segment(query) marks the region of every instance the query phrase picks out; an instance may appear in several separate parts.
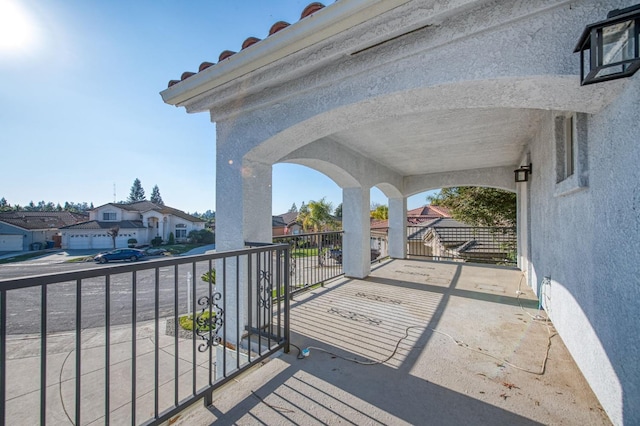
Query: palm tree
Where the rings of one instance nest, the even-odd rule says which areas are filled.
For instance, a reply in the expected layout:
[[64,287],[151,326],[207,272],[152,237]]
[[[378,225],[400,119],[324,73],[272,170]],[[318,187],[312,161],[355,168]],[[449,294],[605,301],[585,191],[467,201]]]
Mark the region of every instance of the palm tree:
[[301,206],[298,216],[298,220],[301,224],[304,231],[314,230],[314,232],[318,232],[327,228],[331,229],[335,227],[335,221],[331,213],[333,209],[332,203],[326,201],[324,196],[320,201],[311,201],[306,205]]

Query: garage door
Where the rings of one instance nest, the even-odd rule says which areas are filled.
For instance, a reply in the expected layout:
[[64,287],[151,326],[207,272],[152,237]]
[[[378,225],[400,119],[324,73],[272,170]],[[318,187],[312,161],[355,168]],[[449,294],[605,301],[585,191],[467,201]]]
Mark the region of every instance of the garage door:
[[87,249],[91,248],[90,245],[91,240],[88,235],[70,235],[69,240],[68,249]]
[[23,251],[23,235],[0,235],[0,251]]

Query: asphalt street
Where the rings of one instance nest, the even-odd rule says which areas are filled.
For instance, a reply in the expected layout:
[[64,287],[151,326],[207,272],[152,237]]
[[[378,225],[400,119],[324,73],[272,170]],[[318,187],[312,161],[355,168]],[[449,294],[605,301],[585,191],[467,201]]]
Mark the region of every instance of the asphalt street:
[[[47,332],[74,331],[78,322],[81,329],[100,327],[105,325],[107,300],[106,291],[106,278],[82,279],[81,290],[81,305],[79,318],[77,314],[77,282],[66,282],[47,286]],[[146,321],[154,318],[156,306],[156,290],[155,269],[136,272],[135,284],[131,273],[110,275],[109,285],[110,325],[132,324],[134,308],[134,286],[135,288],[135,321]],[[177,294],[175,289],[176,275],[174,267],[159,267],[158,296],[158,312],[160,318],[173,317],[175,313],[175,301],[177,300],[179,314],[187,313],[187,304],[193,305],[193,298],[188,296],[195,285],[196,299],[208,294],[209,285],[198,278],[207,270],[207,263],[196,264],[195,282],[194,284],[192,264],[181,265],[178,269],[177,278]],[[39,333],[41,329],[42,292],[40,287],[7,291],[7,335]],[[47,275],[57,273],[109,267],[91,262],[67,263],[65,256],[52,255],[41,259],[0,265],[0,280],[37,275]],[[152,258],[140,262],[153,262]]]

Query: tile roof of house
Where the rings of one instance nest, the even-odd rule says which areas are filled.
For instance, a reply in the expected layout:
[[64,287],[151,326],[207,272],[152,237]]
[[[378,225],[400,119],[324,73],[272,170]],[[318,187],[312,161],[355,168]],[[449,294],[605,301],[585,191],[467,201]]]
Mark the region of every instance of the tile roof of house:
[[[217,65],[212,62],[204,62],[200,64],[197,72],[185,72],[181,75],[180,80],[171,80],[168,84],[168,88],[208,68]],[[305,7],[301,14],[300,21],[325,7],[325,5],[319,2],[312,2]],[[292,25],[283,21],[278,21],[273,24],[269,30],[267,36],[268,37]],[[259,43],[261,39],[254,37],[247,37],[241,45],[241,50],[246,49],[255,44]],[[230,50],[225,50],[218,56],[218,64],[238,52]]]
[[283,219],[282,216],[272,216],[272,227],[285,227],[286,225],[286,224]]
[[140,221],[130,221],[108,222],[102,222],[93,220],[59,228],[62,229],[72,229],[76,230],[78,229],[87,230],[106,229],[110,229],[117,226],[122,230],[126,229],[139,228],[145,228],[144,224]]
[[177,209],[167,206],[162,206],[145,200],[133,203],[107,203],[110,205],[129,211],[137,211],[142,213],[150,211],[156,211],[160,213],[173,215],[192,222],[204,222],[204,220]]
[[372,219],[374,218],[370,219],[370,229],[386,229],[389,227],[388,223],[388,219]]
[[509,250],[500,244],[501,238],[506,242],[515,237],[515,230],[510,228],[497,227],[474,227],[451,218],[444,218],[435,222],[425,229],[428,231],[423,234],[423,238],[431,231],[445,247],[454,248],[459,254],[503,254]]
[[407,239],[410,241],[422,241],[424,236],[432,225],[443,219],[439,218],[432,219],[426,220],[422,222],[417,225],[407,227]]
[[4,222],[17,227],[28,230],[57,229],[70,225],[85,221],[89,218],[85,215],[66,211],[60,212],[41,212],[13,211],[11,212],[4,212],[0,213],[0,222]]

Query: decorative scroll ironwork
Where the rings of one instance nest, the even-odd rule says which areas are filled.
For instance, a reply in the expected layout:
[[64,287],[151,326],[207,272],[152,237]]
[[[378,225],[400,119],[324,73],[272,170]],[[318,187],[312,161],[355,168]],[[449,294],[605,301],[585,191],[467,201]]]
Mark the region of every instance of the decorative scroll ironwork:
[[267,309],[271,308],[272,298],[272,292],[273,288],[272,283],[272,275],[269,271],[261,270],[259,276],[259,287],[260,307]]
[[224,311],[216,302],[222,298],[221,293],[215,292],[210,296],[204,296],[197,300],[197,304],[202,307],[201,311],[195,316],[194,323],[194,331],[199,338],[206,341],[198,346],[198,351],[204,352],[211,347],[216,346],[222,343],[222,337],[220,336],[224,323]]

